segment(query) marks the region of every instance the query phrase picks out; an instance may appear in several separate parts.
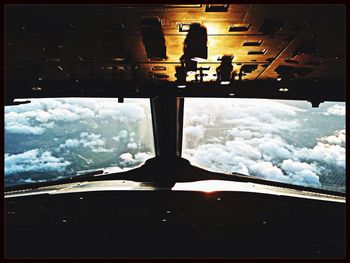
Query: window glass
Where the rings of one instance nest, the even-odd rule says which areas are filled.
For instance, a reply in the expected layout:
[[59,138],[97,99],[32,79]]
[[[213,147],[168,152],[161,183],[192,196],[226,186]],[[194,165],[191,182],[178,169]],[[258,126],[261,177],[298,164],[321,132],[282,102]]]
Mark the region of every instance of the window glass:
[[211,171],[230,174],[237,173],[285,183],[345,192],[345,103],[331,102],[322,103],[319,108],[312,108],[310,102],[254,99],[203,98],[185,98],[184,122],[183,157],[188,159],[192,164]]
[[116,99],[86,98],[62,98],[58,99],[29,99],[32,103],[5,107],[5,186],[48,181],[76,175],[107,167],[106,171],[115,172],[121,171],[139,166],[147,159],[154,157],[154,145],[150,107],[149,99],[125,99],[125,103],[118,103]]

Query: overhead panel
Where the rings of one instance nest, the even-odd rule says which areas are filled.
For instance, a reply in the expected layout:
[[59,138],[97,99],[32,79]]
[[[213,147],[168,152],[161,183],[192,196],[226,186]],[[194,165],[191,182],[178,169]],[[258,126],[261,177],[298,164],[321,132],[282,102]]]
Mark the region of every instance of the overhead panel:
[[[125,80],[135,83],[172,82],[176,81],[176,67],[186,66],[188,82],[201,80],[211,82],[217,81],[217,70],[224,56],[232,57],[232,78],[246,65],[255,69],[242,75],[242,80],[310,79],[345,79],[345,11],[341,5],[283,5],[225,4],[184,4],[130,5],[19,5],[7,6],[5,14],[5,79],[12,82],[23,81],[30,89],[38,83],[45,83],[45,89],[50,89],[50,83],[61,81],[74,82],[84,80],[104,81]],[[197,24],[206,31],[206,39],[193,41],[186,40],[193,24]],[[198,68],[191,71],[192,55]],[[183,54],[191,57],[184,66]],[[189,43],[194,46],[191,52],[184,46]]]
[[[303,30],[271,64],[269,68],[264,71],[259,78],[265,78],[269,79],[278,77],[278,68],[285,67],[290,69],[297,78],[322,78],[327,77],[340,78],[344,77],[345,63],[345,58],[344,54],[345,46],[345,24],[337,19],[320,19],[311,24]],[[298,75],[298,69],[302,73]]]

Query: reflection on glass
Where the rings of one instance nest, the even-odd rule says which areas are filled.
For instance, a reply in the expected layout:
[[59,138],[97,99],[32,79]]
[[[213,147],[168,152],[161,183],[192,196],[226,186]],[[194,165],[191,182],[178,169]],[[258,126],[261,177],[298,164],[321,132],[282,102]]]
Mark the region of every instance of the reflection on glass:
[[115,172],[133,168],[140,165],[146,160],[154,156],[154,147],[149,99],[126,99],[124,103],[118,103],[116,99],[67,98],[65,99],[31,99],[31,103],[5,107],[5,186],[27,183],[43,182],[68,177],[98,169],[104,169]]
[[294,101],[239,99],[204,99],[192,98],[185,100],[184,121],[183,157],[188,159],[193,164],[208,170],[229,174],[236,173],[253,176],[273,181],[277,181],[292,184],[345,192],[345,103],[322,103],[319,108],[312,108],[310,102]]

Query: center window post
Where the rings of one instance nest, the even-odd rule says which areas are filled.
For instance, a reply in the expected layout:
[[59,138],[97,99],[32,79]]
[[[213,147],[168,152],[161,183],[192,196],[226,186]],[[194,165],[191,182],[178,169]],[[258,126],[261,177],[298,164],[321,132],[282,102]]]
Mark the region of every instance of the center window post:
[[176,99],[176,119],[177,117],[176,123],[177,121],[176,130],[176,154],[177,156],[181,157],[182,153],[182,149],[183,131],[183,125],[184,107],[184,98],[178,97]]

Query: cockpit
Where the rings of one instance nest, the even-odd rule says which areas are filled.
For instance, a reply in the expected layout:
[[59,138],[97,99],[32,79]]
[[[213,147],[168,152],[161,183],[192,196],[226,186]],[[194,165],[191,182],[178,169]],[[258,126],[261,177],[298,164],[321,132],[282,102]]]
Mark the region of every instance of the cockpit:
[[4,13],[4,167],[5,258],[345,258],[346,153],[345,6],[337,4],[171,4],[55,5],[7,4]]

